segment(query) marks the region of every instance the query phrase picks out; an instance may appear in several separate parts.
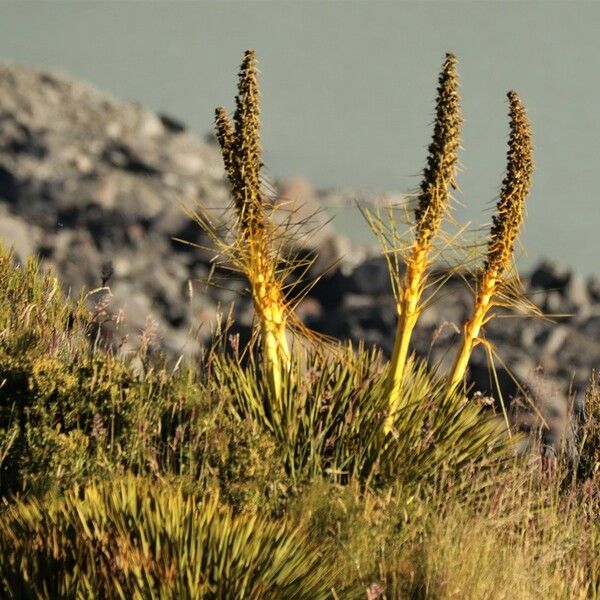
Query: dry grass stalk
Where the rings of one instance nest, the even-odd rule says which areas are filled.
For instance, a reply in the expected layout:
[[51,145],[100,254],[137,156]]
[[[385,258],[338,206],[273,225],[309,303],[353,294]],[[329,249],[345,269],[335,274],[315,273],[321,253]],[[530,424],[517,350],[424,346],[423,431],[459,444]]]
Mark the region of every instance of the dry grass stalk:
[[488,244],[486,260],[478,278],[478,289],[471,318],[464,326],[462,344],[455,361],[451,375],[451,388],[455,388],[463,379],[473,349],[479,341],[480,330],[489,319],[488,313],[495,303],[495,295],[506,281],[506,276],[512,264],[514,245],[525,216],[525,199],[530,187],[533,168],[531,131],[525,109],[517,93],[511,90],[508,94],[510,125],[510,133],[507,155],[507,168],[492,224]]
[[260,110],[255,50],[247,50],[240,70],[235,114],[233,125],[224,107],[217,108],[215,121],[217,137],[220,144],[225,167],[238,217],[238,241],[244,261],[243,269],[250,282],[255,310],[259,320],[265,361],[270,378],[273,393],[279,398],[281,391],[282,370],[289,367],[290,353],[286,336],[287,309],[282,282],[277,270],[277,253],[273,247],[273,226],[266,213],[266,196],[261,185],[262,150],[260,140]]
[[455,187],[455,177],[458,165],[458,152],[460,145],[460,129],[462,124],[456,67],[456,57],[452,54],[447,54],[439,79],[434,131],[415,213],[415,231],[414,240],[407,261],[407,272],[398,291],[398,321],[394,348],[388,378],[388,389],[390,396],[390,417],[399,405],[402,380],[406,364],[411,336],[421,310],[420,302],[426,283],[431,260],[430,255],[435,237],[439,230],[448,204],[450,186]]

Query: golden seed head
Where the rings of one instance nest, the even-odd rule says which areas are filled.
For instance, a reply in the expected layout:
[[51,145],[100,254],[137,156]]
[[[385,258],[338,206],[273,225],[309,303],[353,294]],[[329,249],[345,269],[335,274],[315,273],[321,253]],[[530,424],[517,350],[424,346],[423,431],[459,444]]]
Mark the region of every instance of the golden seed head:
[[[233,153],[234,137],[234,130],[230,119],[224,107],[218,107],[215,111],[215,124],[216,136],[220,146],[226,172],[233,187],[235,181],[235,166]],[[234,191],[234,197],[236,195]]]
[[440,74],[437,92],[435,124],[432,141],[428,149],[427,165],[424,170],[418,204],[415,213],[417,242],[424,246],[431,242],[441,223],[449,195],[448,187],[455,184],[455,176],[458,164],[458,152],[460,145],[460,131],[462,123],[455,54],[448,53]]
[[229,172],[233,166],[231,154],[234,141],[234,130],[230,119],[224,107],[217,107],[215,110],[215,123],[216,135],[222,151],[226,169]]
[[239,215],[243,236],[250,229],[260,229],[264,227],[264,218],[261,200],[261,189],[260,170],[262,166],[260,136],[260,117],[259,94],[255,54],[255,50],[247,50],[240,68],[236,101],[236,110],[234,115],[233,124],[224,108],[220,107],[216,109],[215,118],[216,135],[221,148],[225,170],[228,176],[235,205]]
[[502,273],[510,263],[515,242],[524,218],[525,208],[525,199],[530,188],[533,169],[533,159],[531,129],[525,109],[516,91],[511,91],[507,94],[509,103],[510,133],[508,144],[506,173],[502,185],[496,213],[493,218],[485,266],[485,271],[495,270],[498,274]]
[[235,142],[234,147],[235,162],[244,168],[239,170],[240,185],[244,195],[247,210],[254,211],[260,201],[260,170],[262,166],[262,150],[260,140],[260,115],[259,92],[256,63],[255,51],[251,49],[246,51],[239,74],[238,89],[238,95],[236,99],[236,109],[234,117],[235,127]]

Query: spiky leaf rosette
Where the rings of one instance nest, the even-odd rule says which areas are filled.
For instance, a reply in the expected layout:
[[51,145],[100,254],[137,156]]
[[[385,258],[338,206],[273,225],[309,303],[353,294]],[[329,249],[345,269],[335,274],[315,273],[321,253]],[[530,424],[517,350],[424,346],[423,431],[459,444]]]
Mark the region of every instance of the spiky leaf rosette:
[[490,232],[485,263],[477,279],[478,285],[472,316],[464,327],[463,340],[451,374],[451,387],[456,386],[462,381],[473,349],[479,339],[480,331],[485,322],[489,311],[494,304],[494,297],[506,280],[506,274],[512,264],[514,245],[524,219],[525,211],[525,200],[530,187],[533,170],[533,155],[531,131],[525,109],[516,91],[509,91],[508,96],[509,106],[510,132],[507,155],[507,167]]
[[384,431],[388,400],[378,352],[347,347],[343,355],[312,354],[303,358],[301,350],[293,354],[291,367],[284,375],[283,394],[278,398],[268,398],[270,385],[261,366],[253,362],[245,366],[231,356],[217,355],[213,364],[216,389],[229,398],[225,406],[238,420],[249,423],[272,436],[284,459],[285,466],[295,484],[314,478],[324,477],[339,483],[358,482],[365,486],[384,486],[393,481],[410,488],[431,484],[441,474],[461,473],[466,468],[488,469],[492,464],[498,465],[508,457],[505,430],[492,414],[482,415],[481,405],[466,403],[459,393],[447,395],[447,381],[429,374],[424,363],[409,360],[401,407],[395,411],[389,432]]
[[195,498],[184,493],[181,488],[129,475],[106,483],[68,491],[63,498],[34,499],[18,503],[0,517],[0,590],[3,598],[103,598],[107,599],[178,598],[275,598],[328,599],[336,570],[324,568],[324,552],[310,544],[306,532],[260,515],[234,515],[232,510],[221,504],[216,494]]
[[388,388],[390,399],[388,426],[391,423],[391,415],[398,407],[400,399],[400,389],[405,369],[411,336],[421,310],[420,301],[427,282],[427,274],[433,242],[439,230],[448,205],[450,186],[455,186],[455,177],[458,165],[458,152],[460,145],[460,131],[462,122],[455,56],[449,52],[441,70],[437,92],[436,113],[433,136],[430,146],[417,206],[415,210],[415,232],[414,239],[407,261],[407,271],[403,281],[397,287],[399,291],[397,308],[398,320],[394,349],[390,363],[388,379]]

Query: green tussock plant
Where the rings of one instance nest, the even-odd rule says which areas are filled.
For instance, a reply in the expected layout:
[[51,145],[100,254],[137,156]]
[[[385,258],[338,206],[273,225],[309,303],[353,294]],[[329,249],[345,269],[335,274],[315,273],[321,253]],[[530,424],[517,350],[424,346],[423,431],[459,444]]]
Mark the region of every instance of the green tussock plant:
[[237,516],[220,506],[217,495],[196,498],[185,494],[179,489],[130,476],[101,486],[91,485],[80,491],[69,492],[61,499],[32,500],[10,510],[0,518],[0,581],[4,589],[3,597],[19,599],[50,598],[158,599],[169,598],[195,599],[264,598],[328,599],[335,573],[331,568],[323,569],[323,554],[308,542],[305,531],[255,515]]

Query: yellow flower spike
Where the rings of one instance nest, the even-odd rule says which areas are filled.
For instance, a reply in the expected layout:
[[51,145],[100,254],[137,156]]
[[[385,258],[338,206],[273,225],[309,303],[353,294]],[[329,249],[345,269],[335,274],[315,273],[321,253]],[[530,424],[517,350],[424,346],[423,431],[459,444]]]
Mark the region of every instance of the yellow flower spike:
[[455,186],[455,177],[458,165],[458,152],[460,145],[460,130],[462,122],[456,67],[456,56],[448,53],[440,74],[437,95],[434,131],[415,212],[415,231],[414,240],[407,262],[407,271],[398,291],[398,320],[394,348],[388,374],[389,414],[386,424],[386,430],[390,430],[393,417],[401,402],[401,385],[407,359],[411,336],[421,311],[420,300],[426,284],[430,262],[429,256],[448,204],[450,186]]
[[266,198],[261,185],[262,151],[260,140],[260,117],[259,94],[255,54],[254,50],[247,50],[240,70],[234,118],[232,123],[224,108],[216,108],[215,127],[238,218],[238,240],[243,258],[243,269],[250,283],[254,306],[260,325],[264,358],[273,394],[278,399],[281,395],[282,371],[290,366],[290,354],[286,334],[288,311],[283,292],[283,283],[277,272],[278,257],[273,247],[273,225],[265,210]]
[[494,304],[494,295],[505,280],[506,274],[511,265],[514,245],[525,216],[525,200],[530,187],[533,167],[531,131],[524,106],[516,92],[510,91],[508,95],[509,104],[510,132],[507,155],[507,168],[489,237],[486,260],[478,278],[478,288],[471,317],[464,325],[462,344],[455,361],[450,378],[452,390],[463,380],[473,348],[477,345],[481,328],[485,324],[488,313]]

